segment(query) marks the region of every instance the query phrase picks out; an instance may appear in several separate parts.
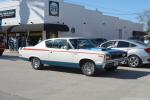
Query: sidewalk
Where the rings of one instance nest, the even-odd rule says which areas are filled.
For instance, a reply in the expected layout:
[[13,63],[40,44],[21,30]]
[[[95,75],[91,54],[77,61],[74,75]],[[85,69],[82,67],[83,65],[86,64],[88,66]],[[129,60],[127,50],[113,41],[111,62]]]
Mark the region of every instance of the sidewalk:
[[18,51],[10,51],[9,49],[5,49],[4,53],[2,54],[5,55],[9,55],[18,56],[19,55]]

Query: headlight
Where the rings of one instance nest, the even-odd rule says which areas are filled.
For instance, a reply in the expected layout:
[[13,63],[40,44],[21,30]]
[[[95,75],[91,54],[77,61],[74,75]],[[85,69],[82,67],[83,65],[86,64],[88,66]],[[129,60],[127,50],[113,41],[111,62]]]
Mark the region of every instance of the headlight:
[[110,55],[106,55],[106,60],[110,60],[111,58],[111,56]]
[[123,55],[122,53],[122,57],[126,57],[127,55],[125,52]]

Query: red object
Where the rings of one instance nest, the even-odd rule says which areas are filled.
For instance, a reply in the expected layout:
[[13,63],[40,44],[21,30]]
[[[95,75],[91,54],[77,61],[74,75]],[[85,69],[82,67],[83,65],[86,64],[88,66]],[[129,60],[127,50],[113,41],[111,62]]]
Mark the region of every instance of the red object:
[[145,49],[146,52],[149,53],[150,53],[150,48]]

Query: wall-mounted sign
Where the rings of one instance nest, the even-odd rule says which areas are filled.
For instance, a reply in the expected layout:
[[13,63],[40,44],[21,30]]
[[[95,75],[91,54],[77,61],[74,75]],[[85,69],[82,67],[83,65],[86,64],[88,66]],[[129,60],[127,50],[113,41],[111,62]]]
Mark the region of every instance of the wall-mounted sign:
[[49,15],[52,16],[59,16],[59,2],[51,1],[49,1]]
[[11,9],[11,10],[0,11],[0,18],[12,18],[16,17],[16,10],[15,9]]

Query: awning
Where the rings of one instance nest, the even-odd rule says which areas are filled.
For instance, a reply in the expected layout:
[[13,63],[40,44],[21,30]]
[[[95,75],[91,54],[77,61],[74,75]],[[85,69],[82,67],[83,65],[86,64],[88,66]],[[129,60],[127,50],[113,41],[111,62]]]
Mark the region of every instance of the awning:
[[0,31],[5,33],[6,32],[24,32],[39,31],[43,31],[44,30],[52,32],[59,31],[68,32],[69,31],[69,27],[67,25],[61,24],[29,24],[25,25],[21,25],[7,26],[2,26],[2,31]]

